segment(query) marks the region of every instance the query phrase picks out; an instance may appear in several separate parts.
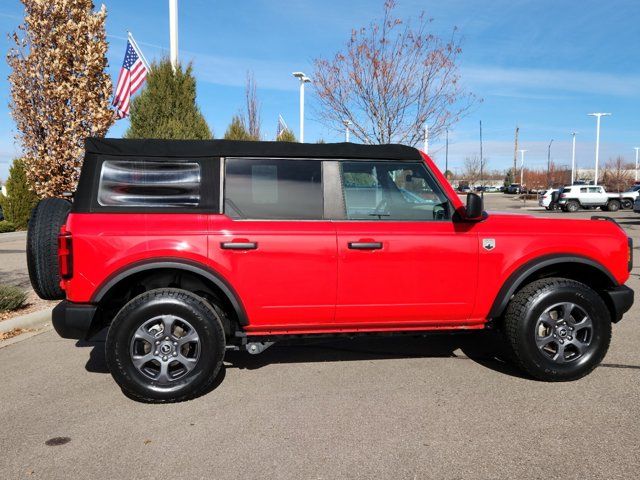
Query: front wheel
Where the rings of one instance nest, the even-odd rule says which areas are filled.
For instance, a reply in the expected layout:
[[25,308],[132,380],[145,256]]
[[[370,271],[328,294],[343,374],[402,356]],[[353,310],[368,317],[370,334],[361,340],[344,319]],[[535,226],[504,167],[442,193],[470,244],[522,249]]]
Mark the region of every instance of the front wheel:
[[137,296],[124,306],[116,316],[109,329],[106,342],[106,360],[111,374],[125,394],[137,400],[150,403],[162,403],[182,401],[198,396],[212,386],[221,367],[225,351],[225,335],[219,315],[204,299],[184,290],[172,288],[163,288],[149,291]]
[[632,209],[633,207],[633,201],[629,199],[623,199],[621,204],[621,208],[626,209]]
[[594,290],[583,284],[572,280],[560,278],[547,278],[533,282],[522,289],[515,295],[509,304],[504,319],[504,326],[508,347],[519,366],[535,378],[545,381],[567,381],[579,379],[589,373],[601,363],[608,349],[611,337],[611,322],[609,312],[603,300]]

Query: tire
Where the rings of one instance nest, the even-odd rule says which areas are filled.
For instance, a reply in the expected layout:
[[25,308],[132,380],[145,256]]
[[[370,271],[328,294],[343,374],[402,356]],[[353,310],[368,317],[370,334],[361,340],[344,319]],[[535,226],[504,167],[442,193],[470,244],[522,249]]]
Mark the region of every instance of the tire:
[[600,211],[609,211],[608,206],[606,205],[605,205],[598,207],[602,210]]
[[607,204],[607,210],[613,212],[617,211],[620,209],[621,205],[620,201],[618,200],[609,200]]
[[[113,321],[108,331],[105,348],[107,365],[114,379],[126,395],[138,401],[149,403],[165,403],[185,401],[203,394],[212,387],[221,368],[225,351],[225,335],[221,320],[215,309],[204,299],[188,291],[172,288],[163,288],[146,292],[134,298],[122,308]],[[170,335],[164,333],[170,323],[174,323]],[[164,377],[162,365],[167,366]]]
[[573,200],[571,200],[567,202],[565,211],[572,213],[574,213],[578,211],[580,207],[580,205],[577,201]]
[[624,209],[633,209],[633,201],[629,199],[623,199],[621,203],[621,208]]
[[[609,311],[601,297],[588,286],[572,280],[560,278],[547,278],[535,281],[521,289],[510,301],[504,317],[504,328],[508,348],[518,366],[533,377],[543,381],[570,381],[584,377],[599,365],[605,356],[609,346],[611,337],[611,320]],[[567,308],[561,304],[574,305]]]
[[65,298],[65,293],[60,286],[61,277],[59,272],[58,253],[58,236],[61,226],[65,223],[71,207],[70,201],[58,198],[48,198],[40,201],[33,210],[28,224],[26,254],[28,270],[31,284],[36,294],[41,298],[47,300],[57,300]]

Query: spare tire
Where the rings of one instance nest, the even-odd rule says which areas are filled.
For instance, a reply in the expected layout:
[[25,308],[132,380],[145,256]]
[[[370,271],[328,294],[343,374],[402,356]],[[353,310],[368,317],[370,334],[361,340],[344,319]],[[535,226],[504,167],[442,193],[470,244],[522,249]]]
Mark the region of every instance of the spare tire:
[[65,294],[60,285],[61,278],[59,273],[58,252],[58,236],[61,226],[65,223],[71,207],[70,201],[58,198],[48,198],[40,201],[33,210],[28,225],[26,254],[28,270],[32,287],[39,297],[46,300],[56,300],[65,298]]

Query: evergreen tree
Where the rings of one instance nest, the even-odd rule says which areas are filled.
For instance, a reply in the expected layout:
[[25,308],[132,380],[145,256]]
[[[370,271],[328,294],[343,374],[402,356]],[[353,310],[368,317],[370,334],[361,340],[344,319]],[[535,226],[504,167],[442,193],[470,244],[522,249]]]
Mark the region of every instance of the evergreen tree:
[[297,142],[295,135],[292,130],[288,129],[286,129],[282,131],[282,133],[277,137],[276,141],[287,142]]
[[258,140],[251,135],[248,131],[242,118],[240,115],[235,115],[232,120],[225,133],[224,139],[229,140],[240,140],[253,141]]
[[0,203],[5,219],[13,224],[18,229],[25,229],[32,209],[34,208],[38,200],[37,196],[29,187],[26,172],[25,160],[21,158],[15,159],[9,171],[9,176],[5,184],[7,192],[7,196],[0,194]]
[[146,84],[140,95],[133,99],[131,106],[130,127],[125,134],[126,138],[192,139],[212,139],[212,134],[196,103],[196,81],[192,74],[192,68],[190,64],[183,71],[182,66],[177,66],[175,74],[168,59],[163,59],[158,63],[154,63],[147,77]]

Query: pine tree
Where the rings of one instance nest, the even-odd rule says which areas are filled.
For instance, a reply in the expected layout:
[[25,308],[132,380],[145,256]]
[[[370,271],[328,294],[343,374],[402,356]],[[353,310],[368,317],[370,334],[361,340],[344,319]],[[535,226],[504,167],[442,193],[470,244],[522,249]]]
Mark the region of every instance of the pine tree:
[[196,81],[192,74],[192,66],[189,64],[184,71],[179,65],[174,73],[169,59],[164,59],[159,62],[153,64],[147,78],[145,86],[139,95],[133,99],[131,106],[130,121],[130,127],[125,134],[126,138],[192,139],[212,139],[212,134],[196,103]]
[[106,11],[104,7],[95,13],[92,0],[69,0],[61,1],[21,0],[24,6],[25,15],[23,24],[11,36],[15,45],[8,53],[7,60],[12,72],[9,77],[11,94],[11,110],[25,158],[26,172],[30,182],[39,196],[58,196],[75,189],[83,156],[84,141],[86,136],[103,136],[113,122],[113,113],[109,105],[112,89],[111,78],[105,73],[107,47],[105,27]]
[[7,196],[0,194],[0,203],[5,219],[13,224],[18,229],[25,229],[32,209],[34,208],[38,200],[37,196],[29,187],[26,173],[25,160],[21,158],[16,158],[9,170],[9,176],[5,184],[7,192]]
[[292,130],[288,129],[286,129],[281,132],[281,134],[277,137],[276,141],[287,142],[297,142],[295,135]]
[[235,115],[232,120],[225,133],[224,139],[229,140],[257,140],[256,138],[252,137],[249,133],[241,116],[239,115]]

